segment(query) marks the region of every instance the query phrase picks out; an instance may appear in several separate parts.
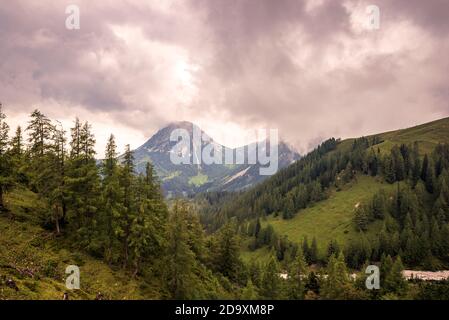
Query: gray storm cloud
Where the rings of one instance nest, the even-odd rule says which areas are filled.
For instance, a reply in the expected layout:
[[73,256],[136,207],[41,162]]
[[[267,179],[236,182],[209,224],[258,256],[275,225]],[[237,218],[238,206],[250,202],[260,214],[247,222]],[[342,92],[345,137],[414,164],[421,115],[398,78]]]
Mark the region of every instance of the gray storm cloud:
[[[226,131],[228,123],[243,128],[277,127],[282,137],[303,152],[311,148],[320,140],[331,136],[344,137],[367,134],[412,125],[448,115],[449,33],[449,2],[441,0],[349,1],[320,0],[312,1],[286,0],[281,1],[261,0],[123,1],[27,1],[19,0],[0,5],[0,100],[13,118],[22,119],[37,106],[50,116],[69,121],[75,114],[86,118],[98,127],[99,140],[103,138],[100,130],[108,129],[126,137],[135,146],[165,123],[176,120],[188,120],[196,122],[215,132]],[[66,30],[65,25],[65,7],[70,4],[78,4],[81,14],[81,30]],[[363,25],[367,18],[365,7],[374,3],[381,9],[380,30],[364,30]]]

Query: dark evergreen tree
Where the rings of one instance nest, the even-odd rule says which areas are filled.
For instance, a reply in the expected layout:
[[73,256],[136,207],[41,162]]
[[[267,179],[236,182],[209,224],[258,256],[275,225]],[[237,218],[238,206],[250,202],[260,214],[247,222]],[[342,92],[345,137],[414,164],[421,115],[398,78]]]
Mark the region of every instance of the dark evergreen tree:
[[131,232],[132,223],[136,216],[137,209],[136,206],[136,202],[134,201],[135,193],[134,164],[134,157],[129,145],[127,145],[125,151],[123,165],[120,171],[120,185],[123,191],[123,210],[121,210],[117,220],[118,227],[116,232],[121,239],[122,245],[123,266],[126,268],[129,261],[129,239]]
[[280,277],[280,270],[279,265],[276,258],[272,255],[264,270],[263,275],[260,292],[262,297],[265,299],[273,300],[282,299],[282,281]]
[[71,129],[70,154],[67,164],[65,185],[67,204],[67,217],[64,212],[63,219],[64,223],[68,219],[70,221],[78,239],[88,250],[99,254],[102,250],[102,240],[97,227],[101,219],[99,213],[101,206],[98,201],[100,194],[100,179],[95,157],[95,141],[90,125],[86,122],[83,127],[77,118],[74,125]]
[[7,154],[8,148],[8,141],[9,127],[7,123],[5,122],[6,116],[3,112],[2,108],[2,104],[0,102],[0,212],[5,209],[4,200],[3,196],[5,192],[11,184],[11,165]]
[[407,289],[407,283],[405,279],[402,274],[404,268],[400,256],[398,256],[392,265],[390,271],[386,274],[384,282],[383,291],[395,294],[399,296],[403,295]]
[[419,147],[417,142],[413,143],[413,148],[411,158],[411,173],[412,185],[415,186],[421,177],[421,169],[422,171],[421,165],[421,161],[419,151]]
[[368,207],[364,205],[360,205],[355,209],[354,222],[358,231],[366,231],[370,222],[370,212]]
[[288,299],[296,300],[300,300],[304,299],[305,293],[305,285],[308,274],[307,273],[307,264],[305,260],[304,256],[301,250],[298,250],[297,256],[295,260],[289,268],[287,284],[287,295]]
[[310,262],[313,263],[317,263],[318,261],[318,248],[317,241],[315,237],[313,237],[312,243],[310,249]]
[[194,273],[197,267],[197,263],[195,259],[195,255],[190,248],[188,244],[189,240],[186,221],[185,217],[187,213],[187,204],[182,202],[176,202],[170,215],[168,231],[168,240],[166,269],[167,285],[171,298],[176,299],[191,299],[195,298],[198,284]]
[[335,240],[331,240],[328,245],[327,252],[327,259],[329,259],[331,255],[338,256],[341,250],[339,245],[337,241]]
[[103,162],[102,169],[103,180],[102,181],[102,201],[103,207],[101,220],[104,227],[102,231],[103,235],[105,252],[104,255],[109,264],[118,260],[117,256],[115,255],[116,239],[115,235],[119,230],[119,226],[117,226],[117,220],[121,215],[123,210],[125,210],[123,206],[123,191],[120,186],[119,175],[119,170],[117,156],[115,139],[113,135],[111,135],[106,146],[105,158]]
[[222,274],[232,280],[236,280],[238,278],[238,274],[241,268],[241,262],[239,256],[239,245],[236,234],[235,229],[235,225],[228,223],[221,229],[219,233],[217,242],[218,246],[216,254],[215,261],[217,268]]
[[321,294],[324,299],[345,299],[347,292],[352,284],[347,270],[344,257],[342,253],[340,253],[337,259],[333,254],[330,258],[326,270],[326,274],[327,276],[322,287]]
[[427,180],[427,176],[429,165],[429,161],[427,153],[426,155],[425,153],[424,158],[422,164],[420,177],[421,177],[422,180],[425,181]]
[[32,158],[42,158],[47,151],[51,149],[51,142],[53,134],[54,128],[55,127],[51,124],[51,120],[48,118],[38,110],[35,110],[31,115],[31,120],[27,128],[28,133],[29,151]]

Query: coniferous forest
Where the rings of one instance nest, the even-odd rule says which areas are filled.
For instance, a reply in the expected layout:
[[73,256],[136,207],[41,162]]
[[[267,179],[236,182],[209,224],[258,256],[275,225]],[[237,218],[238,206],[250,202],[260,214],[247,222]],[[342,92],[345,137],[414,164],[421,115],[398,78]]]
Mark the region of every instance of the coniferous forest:
[[[95,150],[96,141],[90,123],[74,119],[72,128],[63,128],[58,121],[50,119],[38,110],[33,111],[28,122],[14,130],[10,128],[4,110],[0,108],[0,217],[1,227],[0,276],[0,298],[9,299],[56,298],[64,292],[64,269],[67,264],[79,264],[81,271],[97,266],[91,272],[97,277],[72,295],[79,299],[124,299],[292,299],[449,299],[449,283],[445,281],[422,281],[404,278],[403,270],[443,270],[449,268],[449,144],[439,143],[428,152],[423,152],[418,141],[384,147],[381,135],[348,140],[330,139],[288,167],[251,189],[239,192],[211,192],[184,199],[169,199],[165,197],[152,164],[147,162],[144,174],[136,174],[133,152],[128,145],[124,150],[118,150],[113,134],[108,140],[104,159],[98,160]],[[344,243],[334,239],[322,244],[314,237],[293,241],[272,226],[270,218],[293,222],[305,210],[330,199],[334,193],[343,192],[364,177],[379,179],[383,186],[354,208],[351,226],[354,237]],[[369,264],[380,267],[380,290],[367,290],[365,269]],[[108,286],[113,281],[135,284],[133,288],[121,289]],[[244,255],[263,252],[262,259],[245,259]],[[31,235],[24,243],[18,236]]]

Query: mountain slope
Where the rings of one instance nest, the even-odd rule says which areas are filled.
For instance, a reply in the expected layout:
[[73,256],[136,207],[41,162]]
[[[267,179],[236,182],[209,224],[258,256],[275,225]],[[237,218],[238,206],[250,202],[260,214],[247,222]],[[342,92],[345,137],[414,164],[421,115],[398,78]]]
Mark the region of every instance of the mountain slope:
[[[328,243],[332,240],[336,240],[340,243],[343,244],[356,238],[357,232],[353,225],[353,221],[355,210],[360,204],[365,203],[371,199],[372,195],[380,189],[393,192],[397,185],[392,185],[384,182],[380,179],[363,175],[359,175],[357,179],[346,186],[340,191],[332,190],[329,198],[319,202],[303,210],[291,219],[287,220],[277,217],[269,216],[265,224],[271,224],[278,233],[283,235],[287,235],[290,240],[300,244],[305,236],[309,239],[316,238],[320,251],[324,252]],[[373,232],[378,229],[379,225],[372,226]]]
[[[230,149],[217,143],[198,127],[191,122],[180,122],[172,123],[160,130],[145,143],[134,151],[136,170],[139,173],[144,172],[147,161],[152,162],[159,177],[160,177],[163,189],[167,195],[193,194],[199,192],[207,191],[226,190],[233,191],[247,188],[263,180],[267,177],[259,174],[260,164],[248,164],[248,150],[256,149],[248,146],[244,146],[245,156],[245,164],[225,164],[224,158],[225,152],[231,152],[235,155],[237,149]],[[222,160],[222,164],[205,164],[202,160],[200,164],[193,164],[193,158],[196,154],[192,144],[190,150],[191,163],[187,164],[174,164],[170,159],[170,154],[177,143],[174,141],[170,141],[170,136],[175,129],[186,130],[192,142],[193,141],[194,131],[202,136],[208,138],[201,140],[201,151],[210,144],[213,148],[214,152],[218,152],[219,156]],[[283,168],[299,158],[299,155],[283,142],[279,142],[279,168]]]
[[[102,261],[86,254],[81,250],[66,242],[63,238],[59,238],[53,233],[40,227],[38,221],[39,214],[45,207],[40,201],[37,195],[27,190],[21,189],[7,194],[6,201],[11,211],[7,213],[0,213],[0,300],[4,299],[27,300],[35,299],[44,300],[61,300],[65,291],[69,293],[69,299],[93,300],[100,291],[104,299],[161,299],[161,284],[155,280],[153,284],[145,282],[141,279],[134,279],[121,269],[114,270]],[[65,285],[65,268],[69,265],[77,265],[80,269],[80,282],[81,290],[69,291]],[[12,280],[16,286],[17,290],[6,285],[6,280]]]
[[[384,176],[380,176],[380,161],[378,172],[373,175],[368,164],[361,163],[360,167],[368,166],[366,174],[361,168],[347,169],[349,160],[357,163],[365,161],[363,154],[372,152],[381,161],[388,156],[393,146],[418,144],[421,157],[425,154],[430,155],[438,144],[449,143],[449,117],[410,128],[383,133],[360,139],[330,140],[309,154],[252,189],[220,205],[217,217],[236,215],[239,219],[253,219],[257,217],[267,217],[262,220],[262,225],[271,225],[280,236],[287,235],[289,240],[300,243],[306,235],[309,240],[316,237],[321,254],[324,254],[326,247],[330,240],[337,240],[341,246],[353,240],[357,233],[353,220],[358,206],[368,203],[379,190],[383,189],[390,194],[397,190],[397,184],[386,182]],[[376,221],[368,227],[367,235],[377,235],[381,225],[381,221]],[[290,209],[289,202],[294,203],[294,212],[285,219],[286,211]],[[323,189],[315,189],[317,182]],[[349,175],[348,182],[343,182]],[[205,220],[212,221],[211,217]],[[425,205],[431,207],[432,203]]]

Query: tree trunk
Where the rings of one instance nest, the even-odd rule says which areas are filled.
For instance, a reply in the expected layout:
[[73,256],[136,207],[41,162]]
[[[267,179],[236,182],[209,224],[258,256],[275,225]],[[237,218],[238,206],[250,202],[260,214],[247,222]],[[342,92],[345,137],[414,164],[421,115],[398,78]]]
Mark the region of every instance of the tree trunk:
[[60,230],[59,219],[57,218],[55,219],[56,225],[56,229],[57,235],[60,235]]
[[66,203],[64,202],[66,201],[63,201],[62,210],[62,217],[60,221],[61,221],[61,224],[63,227],[66,223],[67,207]]
[[123,243],[124,261],[124,269],[126,269],[128,264],[129,258],[129,240],[131,225],[131,221],[127,221],[127,224],[125,228],[125,234]]
[[133,272],[133,277],[136,278],[140,270],[140,260],[141,260],[140,258],[136,258],[135,267],[134,274]]
[[55,207],[55,222],[57,235],[60,235],[60,229],[59,218],[60,220],[59,213],[59,207],[57,204]]
[[3,188],[0,184],[0,210],[1,212],[4,208],[3,192]]
[[128,235],[125,235],[124,243],[123,244],[124,260],[123,264],[123,268],[126,269],[128,264]]

